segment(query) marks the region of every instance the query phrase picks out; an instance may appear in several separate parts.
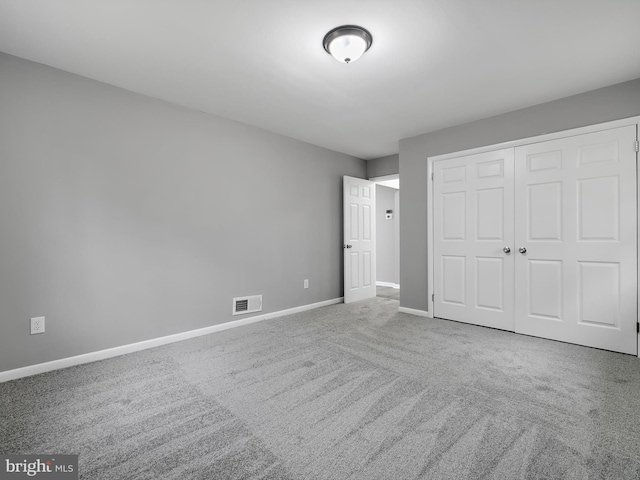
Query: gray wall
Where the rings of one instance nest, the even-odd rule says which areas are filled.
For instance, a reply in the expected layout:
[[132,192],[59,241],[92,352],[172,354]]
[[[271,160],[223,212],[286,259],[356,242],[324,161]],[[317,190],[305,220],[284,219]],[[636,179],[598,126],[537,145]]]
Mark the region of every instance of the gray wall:
[[427,157],[554,132],[640,115],[640,78],[632,81],[623,83],[477,121],[406,139],[400,140],[400,178],[402,189],[402,221],[400,227],[401,259],[400,264],[401,306],[421,310],[427,310],[427,184]]
[[397,154],[392,155],[370,160],[367,161],[367,178],[374,178],[389,175],[399,174],[399,155]]
[[[205,114],[189,110],[0,53],[0,371],[25,366],[217,324],[245,317],[231,317],[232,297],[263,293],[265,313],[342,297],[342,175],[366,178],[365,161]],[[29,336],[29,317],[46,315],[46,334]],[[310,289],[303,290],[304,278],[310,279]]]
[[[376,281],[399,284],[399,203],[398,199],[399,195],[399,191],[395,189],[379,185],[376,186]],[[386,210],[393,210],[393,218],[389,220],[386,219]]]

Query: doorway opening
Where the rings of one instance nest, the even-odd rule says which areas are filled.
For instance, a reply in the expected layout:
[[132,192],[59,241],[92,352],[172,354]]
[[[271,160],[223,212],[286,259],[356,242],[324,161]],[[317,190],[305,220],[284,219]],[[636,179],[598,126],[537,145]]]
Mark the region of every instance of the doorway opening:
[[377,263],[376,278],[376,296],[393,299],[399,301],[400,297],[399,264],[399,223],[400,219],[399,198],[399,174],[370,178],[376,185],[376,259]]

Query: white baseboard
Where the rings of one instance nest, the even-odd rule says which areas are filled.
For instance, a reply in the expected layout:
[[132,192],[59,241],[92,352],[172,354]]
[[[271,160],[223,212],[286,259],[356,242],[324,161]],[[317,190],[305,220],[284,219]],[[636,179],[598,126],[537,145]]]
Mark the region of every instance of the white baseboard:
[[399,284],[387,282],[377,281],[376,284],[376,286],[380,286],[389,287],[397,289],[401,288]]
[[399,312],[418,316],[430,318],[434,318],[433,317],[430,312],[414,309],[403,307],[399,307]]
[[147,349],[218,332],[237,327],[306,311],[343,302],[343,297],[316,303],[228,322],[221,324],[171,335],[107,349],[75,356],[6,371],[0,373],[0,383],[51,371],[110,358]]

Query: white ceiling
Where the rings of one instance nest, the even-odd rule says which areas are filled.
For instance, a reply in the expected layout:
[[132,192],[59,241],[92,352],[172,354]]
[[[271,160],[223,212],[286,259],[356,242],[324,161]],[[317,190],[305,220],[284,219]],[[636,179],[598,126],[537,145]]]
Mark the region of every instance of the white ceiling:
[[[160,99],[231,119],[368,160],[397,152],[400,139],[639,77],[640,0],[147,0],[0,0],[0,51],[15,55]],[[322,49],[322,39],[327,31],[341,24],[359,24],[373,33],[373,46],[360,60],[348,65],[338,63]]]

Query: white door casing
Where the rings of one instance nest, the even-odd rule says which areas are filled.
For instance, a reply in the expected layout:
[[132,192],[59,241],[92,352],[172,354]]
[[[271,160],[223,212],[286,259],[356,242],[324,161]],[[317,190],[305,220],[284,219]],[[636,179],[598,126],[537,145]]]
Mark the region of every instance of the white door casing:
[[513,280],[514,276],[513,227],[513,149],[504,149],[434,163],[434,214],[435,234],[433,239],[435,256],[434,271],[435,292],[434,301],[434,313],[440,317],[506,330],[514,331],[513,311],[514,307]]
[[375,205],[375,184],[370,181],[347,176],[343,177],[343,197],[344,241],[343,245],[344,255],[344,302],[348,303],[376,296],[376,228]]
[[[598,130],[543,142],[532,142],[507,149],[433,161],[433,254],[434,316],[510,330],[531,335],[632,354],[638,354],[637,318],[638,306],[636,125]],[[500,261],[492,241],[499,235],[488,235],[498,224],[499,196],[496,189],[502,189],[504,200],[509,196],[509,181],[513,186],[512,209],[505,205],[503,209],[505,247],[511,247],[511,253]],[[504,184],[483,185],[479,170],[502,156],[506,165],[509,161],[506,150],[512,151],[511,168],[504,166]],[[500,318],[508,317],[509,294],[513,310],[511,326]],[[512,273],[499,273],[498,264],[509,265]],[[501,289],[505,308],[495,308]],[[516,288],[504,289],[498,283],[503,279]],[[509,238],[509,220],[513,234]],[[484,283],[493,279],[488,288]]]
[[636,322],[637,312],[636,154],[635,150],[636,130],[634,125],[515,148],[516,192],[516,247],[526,249],[525,253],[515,253],[516,332],[632,354],[637,354]]

